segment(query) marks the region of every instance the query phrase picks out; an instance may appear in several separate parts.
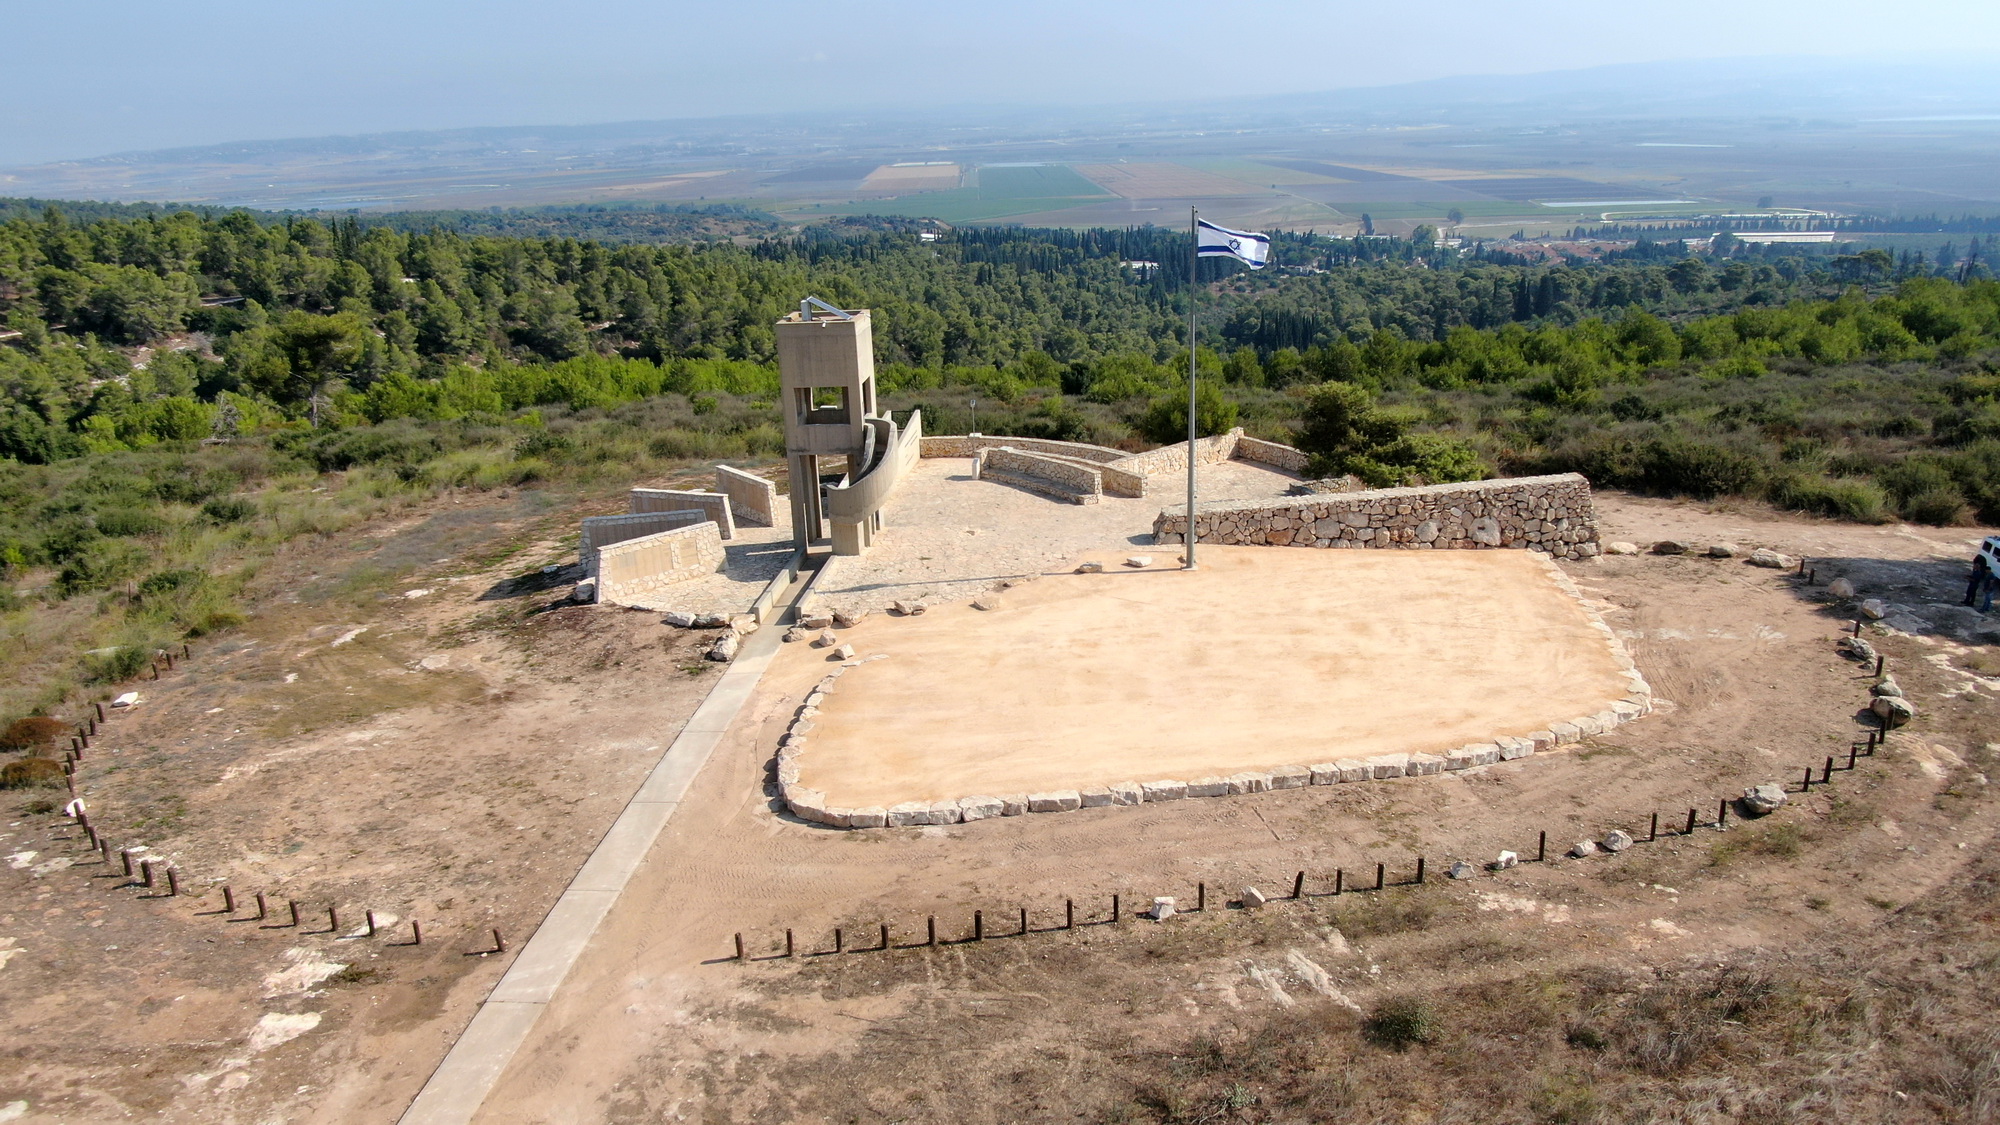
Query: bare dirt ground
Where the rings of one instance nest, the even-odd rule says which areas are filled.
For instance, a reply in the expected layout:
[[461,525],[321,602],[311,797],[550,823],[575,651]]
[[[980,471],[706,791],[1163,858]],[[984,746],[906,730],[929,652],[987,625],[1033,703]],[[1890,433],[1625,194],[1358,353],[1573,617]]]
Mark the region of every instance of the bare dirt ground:
[[[1104,573],[1049,575],[970,605],[941,606],[914,618],[873,615],[842,635],[859,653],[887,657],[852,668],[820,707],[799,780],[839,807],[861,808],[980,795],[1005,796],[1163,779],[1187,780],[1384,754],[1444,751],[1502,735],[1521,735],[1606,708],[1629,692],[1624,669],[1588,610],[1559,588],[1544,557],[1523,552],[1274,551],[1253,546],[1201,549],[1197,571],[1181,570],[1177,547],[1144,570],[1122,566],[1119,554],[1097,554]],[[794,643],[780,660],[822,663],[824,653]]]
[[[777,663],[480,1115],[482,1121],[1993,1121],[1994,832],[2000,818],[1990,790],[2000,657],[1955,613],[1971,529],[1870,528],[1600,494],[1605,539],[1729,541],[1812,556],[1821,586],[1726,559],[1638,556],[1569,567],[1669,706],[1582,749],[1459,774],[922,829],[840,833],[781,815],[768,783],[772,746],[820,665]],[[14,794],[0,828],[0,1116],[27,1121],[392,1122],[513,954],[480,955],[496,925],[518,949],[707,685],[693,636],[636,611],[558,606],[575,518],[522,496],[439,505],[357,541],[303,548],[261,577],[278,608],[156,683],[94,745],[83,786],[105,835],[176,859],[203,897],[154,898],[92,861],[54,817]],[[1852,615],[1823,585],[1841,571],[1930,628],[1869,631],[1919,711],[1886,750],[1762,822],[1677,834],[1685,812],[1848,748],[1871,678],[1831,648]],[[1368,1043],[1358,1014],[1401,994],[1422,997],[1438,1015],[1434,1043],[1401,1052]],[[1433,885],[1224,910],[1241,886],[1329,892],[1333,871],[1405,877],[1427,855]],[[792,926],[801,952],[872,946],[882,921],[899,947],[917,940],[936,915],[944,948],[728,962],[732,932],[768,955]],[[216,882],[302,902],[303,926],[223,920]],[[1532,850],[1546,829],[1553,859],[1461,883],[1434,877],[1450,858]],[[1646,829],[1657,810],[1664,834],[1616,857],[1554,858],[1577,835]],[[1210,911],[1160,925],[1132,921],[1132,907],[1162,893],[1189,899],[1208,885]],[[383,939],[320,934],[330,900],[350,934],[368,906],[400,919]],[[1032,935],[961,944],[977,908],[993,934],[1010,934],[1028,906]],[[1103,921],[1119,892],[1127,920],[1054,933],[1068,897],[1081,924]],[[401,946],[413,915],[427,925],[423,947]],[[1320,737],[1329,721],[1301,714],[1298,737]]]

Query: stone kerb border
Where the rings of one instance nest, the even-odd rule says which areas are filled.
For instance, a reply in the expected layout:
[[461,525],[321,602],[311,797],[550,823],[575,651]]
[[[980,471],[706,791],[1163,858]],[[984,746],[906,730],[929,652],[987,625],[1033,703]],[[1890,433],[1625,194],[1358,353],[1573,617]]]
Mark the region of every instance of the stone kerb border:
[[[1485,547],[1527,548],[1566,558],[1587,558],[1599,554],[1597,526],[1588,481],[1579,474],[1556,475],[1317,495],[1276,502],[1218,505],[1196,508],[1196,532],[1200,543],[1338,548],[1466,549]],[[1186,527],[1185,511],[1163,510],[1154,521],[1155,541],[1162,544],[1182,542]]]
[[1091,788],[993,796],[981,795],[931,802],[907,802],[888,807],[853,808],[832,806],[824,793],[800,785],[799,765],[822,704],[844,672],[882,654],[843,664],[825,676],[807,696],[779,744],[776,774],[781,796],[791,811],[802,819],[827,826],[848,829],[958,824],[996,817],[1257,793],[1266,791],[1455,772],[1555,751],[1639,718],[1651,711],[1652,691],[1615,632],[1598,618],[1585,596],[1551,558],[1542,558],[1559,588],[1581,605],[1626,677],[1627,693],[1595,713],[1573,717],[1521,736],[1504,736],[1435,753],[1402,753],[1333,760],[1185,780],[1123,781]]

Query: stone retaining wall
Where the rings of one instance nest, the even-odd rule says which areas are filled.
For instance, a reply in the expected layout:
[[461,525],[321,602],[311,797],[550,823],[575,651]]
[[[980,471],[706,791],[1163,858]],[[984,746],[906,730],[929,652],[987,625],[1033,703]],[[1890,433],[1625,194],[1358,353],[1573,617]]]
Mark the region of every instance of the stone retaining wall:
[[658,511],[616,516],[588,517],[583,520],[579,545],[579,562],[586,571],[590,569],[598,551],[611,544],[681,528],[707,520],[708,515],[698,509]]
[[718,463],[716,467],[716,490],[726,497],[735,523],[767,527],[773,527],[777,505],[776,485],[768,479]]
[[717,524],[706,520],[692,525],[621,541],[601,547],[586,570],[587,577],[595,582],[595,600],[601,604],[618,604],[722,569],[726,558]]
[[[1265,503],[1212,505],[1196,509],[1197,543],[1345,548],[1457,549],[1499,547],[1535,549],[1562,558],[1586,558],[1599,553],[1598,531],[1588,481],[1579,474],[1558,475],[1319,495]],[[1186,530],[1186,512],[1162,511],[1153,522],[1156,543],[1181,543]]]
[[1043,455],[1006,446],[982,448],[977,454],[974,477],[983,480],[989,469],[1052,483],[1067,492],[1090,497],[1101,497],[1104,491],[1100,473],[1095,466],[1069,459]]
[[1310,461],[1309,455],[1293,447],[1250,437],[1246,435],[1238,438],[1233,456],[1238,459],[1265,464],[1288,471],[1303,474],[1306,470]]
[[1013,436],[972,434],[923,436],[919,455],[924,458],[953,457],[969,457],[981,449],[1005,446],[1019,450],[1067,456],[1091,462],[1113,462],[1124,458],[1128,455],[1120,450],[1088,444]]
[[852,808],[833,806],[825,794],[800,784],[800,759],[808,750],[820,707],[844,673],[879,656],[844,663],[825,676],[806,697],[779,743],[776,776],[787,807],[802,819],[837,828],[868,828],[955,824],[994,817],[1266,792],[1271,790],[1432,775],[1465,770],[1566,748],[1651,712],[1652,692],[1615,633],[1602,622],[1574,582],[1550,559],[1544,560],[1554,582],[1582,605],[1626,676],[1627,692],[1594,713],[1551,723],[1546,728],[1428,752],[1387,754],[1360,758],[1337,758],[1337,742],[1315,748],[1327,760],[1183,780],[1121,781],[1075,790],[973,796],[930,802],[909,802],[887,807]]
[[[1118,468],[1144,476],[1152,476],[1172,472],[1186,472],[1188,443],[1181,442],[1144,452],[1127,456],[1113,463]],[[1238,427],[1224,434],[1198,439],[1195,444],[1196,464],[1214,464],[1229,460],[1235,455],[1244,430]]]
[[629,490],[628,499],[630,513],[637,514],[676,510],[696,509],[704,512],[707,519],[716,523],[721,539],[728,540],[735,538],[735,525],[729,497],[719,492],[670,490],[636,488]]

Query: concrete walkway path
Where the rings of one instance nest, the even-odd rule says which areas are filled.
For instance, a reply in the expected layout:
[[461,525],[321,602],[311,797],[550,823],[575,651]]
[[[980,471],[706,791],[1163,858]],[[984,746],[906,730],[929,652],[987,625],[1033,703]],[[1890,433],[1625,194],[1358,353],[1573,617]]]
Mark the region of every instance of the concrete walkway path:
[[[768,625],[746,638],[737,656],[644,781],[402,1117],[399,1125],[462,1125],[471,1121],[650,849],[687,790],[746,703],[782,642],[781,613]],[[809,571],[780,599],[786,608],[806,589]]]

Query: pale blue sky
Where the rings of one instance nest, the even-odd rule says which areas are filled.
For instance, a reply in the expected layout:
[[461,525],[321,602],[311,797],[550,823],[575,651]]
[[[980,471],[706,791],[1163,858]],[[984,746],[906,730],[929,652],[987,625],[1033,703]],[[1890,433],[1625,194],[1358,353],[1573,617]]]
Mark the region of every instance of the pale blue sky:
[[155,0],[0,0],[0,166],[128,150],[235,140],[477,125],[560,124],[766,112],[809,106],[854,110],[996,103],[1080,105],[1176,98],[1314,91],[1474,73],[1528,72],[1664,59],[1783,54],[2000,54],[2000,5],[1990,0],[1468,0],[1239,0],[1235,3],[1105,0],[763,2],[587,0],[446,3],[441,0],[193,0],[172,5]]

